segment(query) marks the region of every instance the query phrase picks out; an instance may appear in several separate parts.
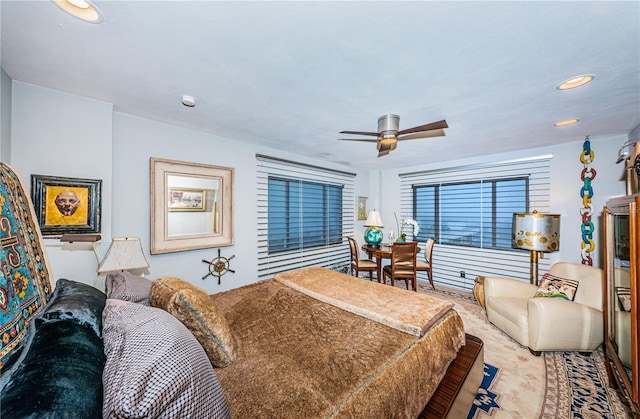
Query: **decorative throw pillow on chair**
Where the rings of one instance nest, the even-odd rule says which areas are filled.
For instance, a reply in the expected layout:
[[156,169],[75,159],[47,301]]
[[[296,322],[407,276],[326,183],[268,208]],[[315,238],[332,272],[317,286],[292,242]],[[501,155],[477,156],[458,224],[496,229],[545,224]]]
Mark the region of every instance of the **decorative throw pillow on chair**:
[[545,273],[540,281],[538,289],[533,297],[559,298],[573,301],[578,287],[579,282],[574,280],[567,279],[554,276],[548,273]]

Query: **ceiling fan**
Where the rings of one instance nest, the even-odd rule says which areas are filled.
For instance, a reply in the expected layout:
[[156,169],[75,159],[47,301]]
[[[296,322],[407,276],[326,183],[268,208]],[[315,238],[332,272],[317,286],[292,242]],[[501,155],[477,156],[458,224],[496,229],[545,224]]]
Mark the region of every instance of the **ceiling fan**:
[[399,115],[387,114],[378,118],[378,132],[348,131],[341,131],[340,134],[351,134],[373,136],[377,139],[363,138],[342,138],[338,140],[350,141],[377,142],[378,157],[384,156],[397,148],[397,141],[444,136],[445,134],[443,129],[448,127],[446,120],[442,120],[411,128],[399,130]]

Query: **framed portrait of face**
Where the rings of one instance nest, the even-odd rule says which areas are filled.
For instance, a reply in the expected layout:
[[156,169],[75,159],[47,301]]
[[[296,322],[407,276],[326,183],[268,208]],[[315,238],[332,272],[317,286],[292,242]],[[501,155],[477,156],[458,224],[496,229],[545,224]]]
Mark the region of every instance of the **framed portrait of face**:
[[101,180],[91,179],[61,177],[38,175],[31,175],[31,193],[37,219],[43,236],[47,236],[67,234],[81,234],[100,233],[101,225]]

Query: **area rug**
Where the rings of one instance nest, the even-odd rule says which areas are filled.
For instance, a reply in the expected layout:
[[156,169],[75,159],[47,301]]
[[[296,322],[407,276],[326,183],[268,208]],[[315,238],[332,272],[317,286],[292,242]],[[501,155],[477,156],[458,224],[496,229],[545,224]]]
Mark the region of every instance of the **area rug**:
[[599,418],[626,419],[631,417],[615,390],[609,386],[602,349],[598,349],[588,357],[572,352],[545,352],[543,356],[537,357],[496,327],[489,323],[483,310],[471,294],[441,289],[433,291],[429,284],[418,282],[418,291],[453,301],[464,322],[466,332],[483,339],[484,345],[485,378],[478,392],[474,405],[469,413],[469,418],[507,418],[511,419],[554,418]]

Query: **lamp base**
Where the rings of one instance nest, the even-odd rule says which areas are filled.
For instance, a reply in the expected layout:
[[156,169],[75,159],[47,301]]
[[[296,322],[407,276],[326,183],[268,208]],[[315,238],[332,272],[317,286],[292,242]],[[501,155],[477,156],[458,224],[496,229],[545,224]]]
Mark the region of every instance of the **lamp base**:
[[379,228],[375,227],[371,227],[366,230],[364,234],[364,238],[368,245],[372,247],[379,247],[382,241],[383,237],[383,232]]
[[538,251],[532,250],[530,252],[530,284],[535,284],[537,287],[538,283]]

